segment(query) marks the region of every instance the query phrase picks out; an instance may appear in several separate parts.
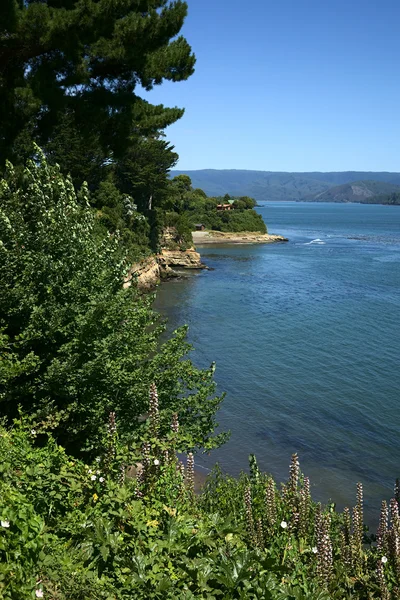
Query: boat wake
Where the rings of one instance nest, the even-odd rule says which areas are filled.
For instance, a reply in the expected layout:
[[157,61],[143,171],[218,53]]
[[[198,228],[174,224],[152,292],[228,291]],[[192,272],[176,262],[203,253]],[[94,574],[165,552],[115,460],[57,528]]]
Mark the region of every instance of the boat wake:
[[325,243],[325,242],[318,238],[316,239],[311,241],[304,244],[304,245],[308,245],[315,244],[324,245]]

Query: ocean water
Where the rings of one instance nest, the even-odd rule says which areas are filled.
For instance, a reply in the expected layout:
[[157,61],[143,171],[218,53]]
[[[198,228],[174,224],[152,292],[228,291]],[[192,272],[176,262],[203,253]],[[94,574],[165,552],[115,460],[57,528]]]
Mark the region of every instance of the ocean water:
[[323,501],[333,500],[341,507],[355,504],[355,482],[363,481],[367,516],[371,525],[376,523],[381,499],[391,497],[395,478],[400,476],[400,207],[371,205],[294,203],[266,203],[258,209],[268,225],[269,232],[283,234],[291,240],[285,244],[225,246],[205,246],[199,248],[204,262],[215,270],[197,273],[184,280],[164,283],[157,293],[156,308],[168,317],[170,330],[181,324],[189,324],[189,339],[195,349],[191,356],[198,366],[207,367],[214,359],[218,365],[215,375],[219,391],[226,391],[227,395],[218,417],[221,428],[231,430],[230,442],[208,456],[196,456],[196,464],[208,470],[217,460],[227,472],[235,474],[248,467],[248,453],[255,452],[261,468],[273,474],[279,482],[287,479],[290,456],[294,451],[299,454],[302,471],[311,478],[313,497]]

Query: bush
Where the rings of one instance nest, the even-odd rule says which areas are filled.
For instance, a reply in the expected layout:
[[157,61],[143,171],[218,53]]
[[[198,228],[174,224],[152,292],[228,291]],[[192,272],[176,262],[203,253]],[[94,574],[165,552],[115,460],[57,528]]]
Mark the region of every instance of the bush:
[[0,346],[1,412],[10,422],[17,416],[18,406],[41,422],[41,429],[53,427],[58,440],[74,454],[84,450],[94,455],[103,434],[106,417],[110,410],[116,411],[121,423],[120,434],[130,439],[140,436],[141,424],[139,418],[146,411],[149,385],[154,381],[159,387],[162,428],[168,428],[172,412],[179,412],[182,426],[192,437],[192,447],[218,445],[224,437],[213,436],[215,414],[222,399],[214,396],[215,387],[211,370],[197,370],[186,356],[190,348],[186,341],[186,328],[180,328],[171,339],[160,344],[160,336],[166,328],[152,309],[152,296],[142,296],[134,285],[122,287],[130,265],[122,253],[118,236],[99,233],[93,211],[89,208],[85,186],[76,194],[70,179],[62,176],[57,168],[49,167],[39,151],[36,162],[30,162],[19,179],[9,163],[6,179],[0,182]]

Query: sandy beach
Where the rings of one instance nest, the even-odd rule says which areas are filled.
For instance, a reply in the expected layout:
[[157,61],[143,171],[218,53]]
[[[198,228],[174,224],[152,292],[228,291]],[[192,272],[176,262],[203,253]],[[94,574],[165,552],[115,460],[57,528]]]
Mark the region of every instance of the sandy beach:
[[192,233],[193,239],[195,246],[198,246],[210,244],[245,244],[266,243],[285,242],[289,240],[280,235],[264,234],[253,232],[228,233],[216,231],[196,231]]

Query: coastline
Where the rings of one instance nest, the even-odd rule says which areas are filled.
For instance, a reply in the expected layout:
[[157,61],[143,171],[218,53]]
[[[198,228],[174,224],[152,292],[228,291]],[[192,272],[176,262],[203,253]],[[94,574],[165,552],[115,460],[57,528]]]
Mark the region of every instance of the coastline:
[[208,231],[198,231],[192,232],[193,240],[196,247],[198,246],[212,244],[248,244],[269,243],[286,242],[289,240],[281,235],[269,234],[264,234],[257,232],[240,232],[236,233],[230,232]]

